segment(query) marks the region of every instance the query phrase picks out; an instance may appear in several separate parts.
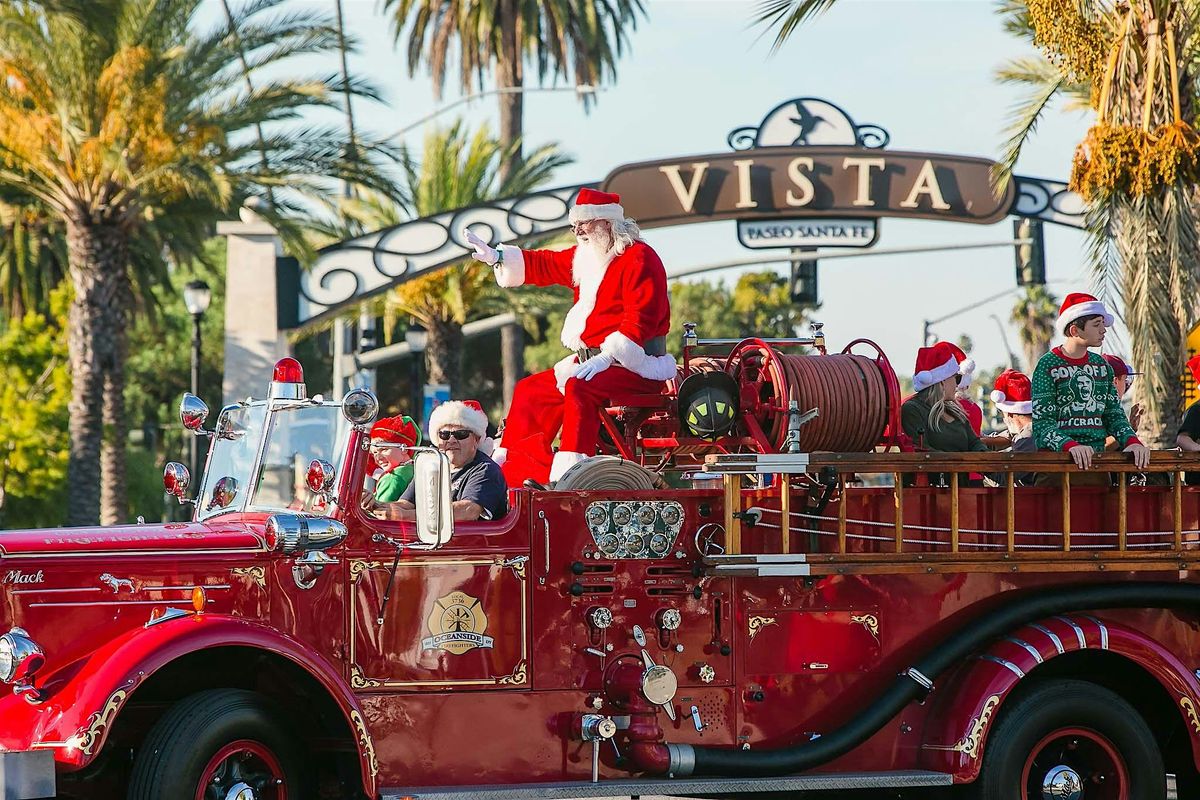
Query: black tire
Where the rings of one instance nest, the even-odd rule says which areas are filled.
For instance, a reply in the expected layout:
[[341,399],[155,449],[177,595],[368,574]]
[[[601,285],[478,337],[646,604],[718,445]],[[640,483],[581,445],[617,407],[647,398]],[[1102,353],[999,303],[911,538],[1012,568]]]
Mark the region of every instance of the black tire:
[[[299,800],[306,796],[308,787],[300,743],[289,733],[279,710],[262,695],[245,690],[215,689],[191,695],[171,707],[155,725],[137,751],[127,795],[128,800],[193,800],[213,766],[210,762],[224,749],[242,741],[251,742],[251,748],[222,760],[239,780],[244,777],[249,785],[265,774],[281,780],[288,800]],[[279,796],[270,786],[255,795],[264,799]],[[231,774],[224,774],[224,786],[229,787]],[[245,768],[248,775],[239,774]]]
[[[1083,780],[1085,799],[1106,792],[1120,780],[1111,773],[1123,771],[1129,800],[1161,800],[1167,795],[1164,762],[1153,734],[1139,713],[1116,693],[1094,684],[1076,680],[1055,680],[1035,685],[1015,695],[1004,707],[997,724],[985,743],[982,773],[970,789],[975,800],[1041,800],[1041,782],[1050,767],[1062,764],[1076,771]],[[1091,782],[1102,773],[1106,776],[1103,783]]]

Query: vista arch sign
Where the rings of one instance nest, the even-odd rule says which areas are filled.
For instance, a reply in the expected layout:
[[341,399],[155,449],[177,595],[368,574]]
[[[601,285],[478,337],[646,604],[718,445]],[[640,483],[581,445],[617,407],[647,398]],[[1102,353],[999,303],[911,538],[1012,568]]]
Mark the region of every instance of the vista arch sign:
[[[885,217],[952,221],[971,224],[993,224],[1012,214],[1078,228],[1083,227],[1083,202],[1061,182],[1016,175],[1002,194],[994,193],[990,178],[993,161],[969,156],[888,150],[889,133],[877,125],[858,125],[835,104],[816,98],[795,98],[771,109],[759,125],[737,128],[726,137],[730,151],[629,164],[615,168],[602,182],[564,187],[414,220],[323,248],[312,268],[301,273],[293,263],[279,273],[280,329],[308,326],[391,287],[458,262],[470,252],[461,233],[468,226],[492,241],[518,242],[567,230],[572,199],[585,186],[619,193],[628,215],[646,229],[723,220],[876,219]],[[294,307],[287,299],[294,290],[298,301]]]

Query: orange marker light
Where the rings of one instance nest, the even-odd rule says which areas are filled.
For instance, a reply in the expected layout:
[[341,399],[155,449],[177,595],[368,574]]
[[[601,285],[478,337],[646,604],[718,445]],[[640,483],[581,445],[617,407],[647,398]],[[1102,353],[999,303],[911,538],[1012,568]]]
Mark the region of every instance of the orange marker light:
[[196,613],[200,614],[204,612],[207,600],[205,590],[200,586],[195,586],[192,592],[192,604]]

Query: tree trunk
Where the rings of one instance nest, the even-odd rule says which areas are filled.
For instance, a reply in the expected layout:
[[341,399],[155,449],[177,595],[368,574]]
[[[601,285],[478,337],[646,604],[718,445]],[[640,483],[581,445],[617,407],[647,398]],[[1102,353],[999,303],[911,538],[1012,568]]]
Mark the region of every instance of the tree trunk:
[[[113,484],[104,491],[105,518],[111,520],[124,513],[124,441],[117,447],[116,435],[127,427],[123,421],[111,424],[110,436],[105,437],[105,419],[114,420],[124,411],[122,397],[106,403],[106,396],[117,387],[123,388],[124,355],[126,350],[126,325],[130,294],[127,270],[127,242],[125,233],[112,224],[96,224],[86,220],[69,220],[67,228],[70,276],[74,292],[68,316],[68,344],[72,373],[72,397],[70,402],[67,525],[94,525],[101,520],[101,484]],[[106,455],[102,466],[101,449]]]
[[501,163],[498,173],[500,184],[504,184],[523,162],[523,96],[520,90],[523,86],[522,58],[519,43],[520,34],[516,0],[501,0],[500,11],[502,25],[501,44],[496,73],[497,89],[501,90],[499,95],[500,111],[500,122],[499,139],[504,147],[516,145],[511,158]]
[[126,446],[128,439],[128,421],[126,417],[124,399],[125,377],[123,372],[127,354],[126,337],[123,324],[119,333],[114,333],[114,348],[117,352],[116,366],[105,373],[102,407],[103,437],[101,452],[101,494],[100,521],[102,525],[116,525],[129,522],[126,471]]
[[524,367],[525,329],[519,323],[505,325],[501,330],[501,346],[503,381],[503,405],[506,415],[512,398],[514,389],[517,381],[524,377],[525,372]]
[[435,319],[429,321],[427,328],[426,363],[428,382],[434,384],[445,384],[450,386],[451,399],[461,399],[458,395],[461,384],[461,350],[463,338],[461,325],[451,320]]

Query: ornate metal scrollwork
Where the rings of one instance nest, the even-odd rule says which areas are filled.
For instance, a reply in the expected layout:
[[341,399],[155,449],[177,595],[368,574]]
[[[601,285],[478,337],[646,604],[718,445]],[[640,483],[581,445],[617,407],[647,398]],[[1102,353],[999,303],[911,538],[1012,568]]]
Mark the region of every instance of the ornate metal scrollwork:
[[410,221],[332,245],[320,251],[316,263],[301,275],[298,324],[305,325],[320,319],[350,300],[361,300],[403,282],[463,259],[471,253],[462,236],[464,228],[469,227],[486,240],[512,242],[565,230],[568,226],[568,212],[578,191],[592,184],[570,186],[506,199]]
[[769,111],[758,126],[742,126],[734,129],[727,136],[727,142],[731,149],[739,151],[760,147],[790,147],[814,145],[850,145],[873,149],[884,148],[890,141],[890,134],[881,126],[874,124],[856,124],[844,110],[829,101],[811,97],[802,97],[786,101]]
[[1010,213],[1018,216],[1035,218],[1072,228],[1082,229],[1086,227],[1085,219],[1086,209],[1085,203],[1079,195],[1070,190],[1067,184],[1060,181],[1024,176],[1014,175],[1013,179],[1017,195]]

